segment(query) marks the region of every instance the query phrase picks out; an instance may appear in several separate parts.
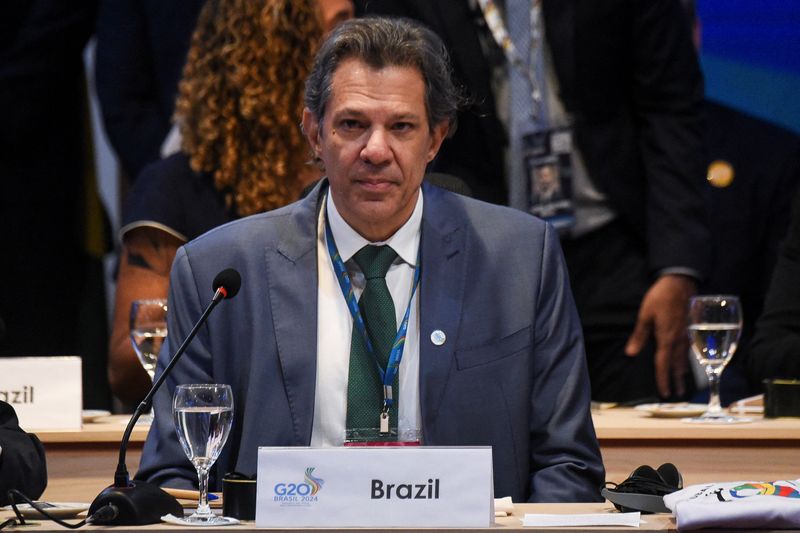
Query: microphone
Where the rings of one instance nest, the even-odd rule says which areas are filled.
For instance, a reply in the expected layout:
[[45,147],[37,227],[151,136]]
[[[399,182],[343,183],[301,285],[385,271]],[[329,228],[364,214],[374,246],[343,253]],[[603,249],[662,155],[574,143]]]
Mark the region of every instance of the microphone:
[[238,271],[232,268],[228,268],[217,274],[212,283],[212,288],[215,292],[214,298],[218,298],[219,294],[225,299],[230,299],[237,295],[241,285],[241,277]]
[[212,283],[213,296],[208,306],[140,404],[136,408],[126,428],[120,444],[119,460],[112,485],[103,490],[92,503],[88,512],[89,517],[106,505],[116,509],[116,513],[107,520],[100,519],[92,523],[111,525],[140,525],[158,523],[163,515],[170,514],[181,517],[183,513],[182,505],[173,497],[155,485],[139,480],[131,480],[125,462],[127,448],[131,434],[136,422],[142,414],[150,409],[153,397],[199,330],[207,320],[212,310],[224,299],[234,298],[241,286],[241,276],[234,268],[228,268],[217,274]]

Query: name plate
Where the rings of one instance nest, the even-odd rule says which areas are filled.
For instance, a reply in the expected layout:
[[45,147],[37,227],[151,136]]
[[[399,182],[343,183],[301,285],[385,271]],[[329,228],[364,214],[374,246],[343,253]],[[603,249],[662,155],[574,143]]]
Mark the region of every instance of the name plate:
[[492,458],[491,447],[397,447],[283,448],[261,447],[258,453],[256,527],[490,527],[494,521]]
[[0,399],[11,405],[16,411],[21,427],[26,430],[55,429],[81,429],[82,391],[81,358],[76,356],[64,357],[22,357],[0,358]]

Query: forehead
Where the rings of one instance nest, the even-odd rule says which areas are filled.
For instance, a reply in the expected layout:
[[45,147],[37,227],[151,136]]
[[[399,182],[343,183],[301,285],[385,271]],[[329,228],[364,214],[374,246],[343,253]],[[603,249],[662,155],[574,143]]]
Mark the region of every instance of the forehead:
[[425,87],[422,75],[416,67],[392,65],[379,68],[372,67],[360,59],[350,58],[341,62],[332,75],[329,109],[332,114],[346,111],[397,113],[420,115],[420,118],[426,118]]

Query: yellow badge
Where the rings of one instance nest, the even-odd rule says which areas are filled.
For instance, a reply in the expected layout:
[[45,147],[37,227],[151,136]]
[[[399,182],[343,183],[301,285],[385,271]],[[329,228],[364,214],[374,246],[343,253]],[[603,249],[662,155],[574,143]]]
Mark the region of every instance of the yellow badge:
[[729,186],[732,182],[734,178],[734,171],[732,166],[729,162],[722,160],[715,160],[709,165],[707,173],[707,181],[713,186],[719,188],[724,188]]

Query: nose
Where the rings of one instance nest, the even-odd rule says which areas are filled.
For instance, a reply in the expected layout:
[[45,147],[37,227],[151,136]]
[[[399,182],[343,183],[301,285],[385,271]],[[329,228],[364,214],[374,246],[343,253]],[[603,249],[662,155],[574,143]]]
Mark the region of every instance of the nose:
[[391,151],[388,142],[386,131],[380,128],[376,128],[370,132],[366,142],[361,152],[361,157],[363,161],[373,165],[381,165],[389,162],[391,158]]

